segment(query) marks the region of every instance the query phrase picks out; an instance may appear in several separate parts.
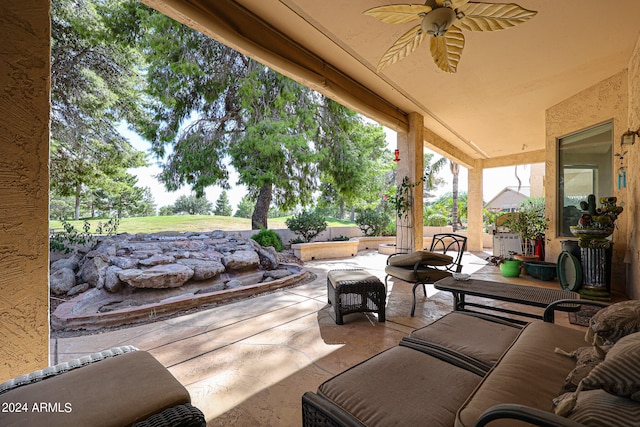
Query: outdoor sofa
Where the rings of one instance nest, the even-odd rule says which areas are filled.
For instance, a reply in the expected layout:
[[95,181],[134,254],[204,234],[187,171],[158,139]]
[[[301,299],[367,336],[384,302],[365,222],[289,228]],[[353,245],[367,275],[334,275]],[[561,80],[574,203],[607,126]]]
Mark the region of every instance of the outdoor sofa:
[[122,427],[126,426],[143,427],[204,427],[206,423],[203,413],[190,403],[190,394],[167,369],[147,351],[138,351],[134,346],[121,346],[62,363],[37,371],[19,376],[0,384],[0,427],[23,426],[61,426]]
[[[624,301],[600,310],[593,318],[585,336],[585,332],[553,323],[555,310],[576,308],[576,299],[552,304],[545,310],[544,321],[535,321],[523,326],[484,315],[455,311],[403,338],[399,344],[337,375],[320,385],[316,392],[306,392],[302,398],[303,426],[454,426],[458,427],[539,425],[546,426],[634,426],[640,418],[640,301]],[[580,304],[603,305],[602,303],[579,300]]]

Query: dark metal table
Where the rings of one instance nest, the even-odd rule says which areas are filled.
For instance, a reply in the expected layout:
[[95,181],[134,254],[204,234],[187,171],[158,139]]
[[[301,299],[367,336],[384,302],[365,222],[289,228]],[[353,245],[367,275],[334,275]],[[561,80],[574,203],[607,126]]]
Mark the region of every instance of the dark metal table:
[[[545,308],[550,304],[558,300],[571,299],[576,300],[581,296],[576,292],[562,290],[519,285],[497,282],[471,279],[464,281],[457,281],[452,276],[435,282],[434,287],[439,290],[452,292],[454,300],[454,310],[473,311],[466,308],[468,306],[481,308],[530,318],[543,319],[542,315],[535,314],[482,304],[478,302],[469,302],[464,299],[468,295],[536,307]],[[567,307],[565,311],[577,311],[577,307]]]

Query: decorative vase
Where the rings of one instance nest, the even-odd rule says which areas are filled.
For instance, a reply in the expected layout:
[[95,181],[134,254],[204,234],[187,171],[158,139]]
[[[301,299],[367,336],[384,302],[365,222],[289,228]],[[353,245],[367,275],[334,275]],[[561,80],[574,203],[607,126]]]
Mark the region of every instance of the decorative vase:
[[500,263],[500,271],[504,277],[517,277],[520,275],[522,262],[521,260],[505,260]]

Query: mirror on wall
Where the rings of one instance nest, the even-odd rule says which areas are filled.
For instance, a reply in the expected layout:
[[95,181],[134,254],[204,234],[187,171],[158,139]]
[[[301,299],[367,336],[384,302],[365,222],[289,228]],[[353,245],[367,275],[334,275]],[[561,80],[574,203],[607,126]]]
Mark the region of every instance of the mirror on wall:
[[576,225],[582,213],[580,206],[580,201],[586,200],[589,194],[594,194],[597,198],[611,196],[613,192],[613,126],[611,121],[566,136],[558,139],[559,158],[558,165],[558,193],[559,207],[558,236],[567,237],[572,236],[569,226]]

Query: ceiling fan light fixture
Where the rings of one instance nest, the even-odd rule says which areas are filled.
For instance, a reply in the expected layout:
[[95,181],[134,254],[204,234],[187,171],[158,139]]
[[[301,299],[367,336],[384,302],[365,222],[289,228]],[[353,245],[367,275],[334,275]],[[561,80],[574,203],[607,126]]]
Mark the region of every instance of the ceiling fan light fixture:
[[457,18],[454,10],[447,7],[442,7],[433,10],[425,15],[421,23],[421,29],[429,35],[434,37],[443,36]]

